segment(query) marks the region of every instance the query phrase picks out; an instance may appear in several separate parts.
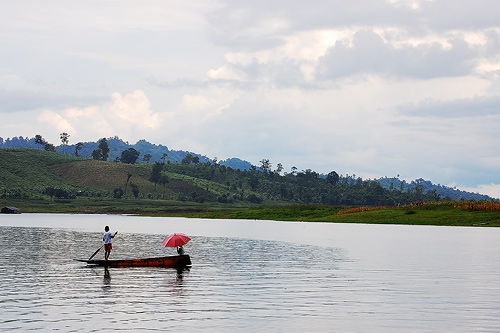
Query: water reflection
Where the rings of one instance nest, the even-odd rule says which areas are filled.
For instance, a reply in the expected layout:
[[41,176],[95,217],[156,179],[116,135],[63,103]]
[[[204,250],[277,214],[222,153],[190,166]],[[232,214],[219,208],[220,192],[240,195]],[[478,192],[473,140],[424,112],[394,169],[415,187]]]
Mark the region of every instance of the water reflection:
[[164,280],[164,290],[168,293],[172,294],[174,296],[185,296],[184,279],[185,275],[189,274],[190,268],[186,267],[183,268],[179,268],[175,269],[176,273],[174,277],[168,277],[170,278]]
[[[14,319],[7,328],[22,327],[29,329],[35,312],[43,314],[45,328],[65,329],[72,323],[93,322],[98,327],[109,314],[128,330],[141,329],[146,327],[171,328],[153,314],[175,312],[178,320],[200,318],[225,321],[227,311],[235,311],[234,304],[242,304],[241,309],[266,308],[271,311],[290,306],[279,302],[269,308],[269,300],[283,297],[282,291],[291,288],[295,297],[309,289],[307,278],[321,279],[323,274],[318,274],[318,264],[335,270],[335,258],[340,256],[333,250],[323,251],[323,255],[334,261],[317,261],[319,250],[307,260],[297,259],[299,253],[307,253],[303,247],[282,243],[225,238],[193,237],[186,249],[194,263],[191,269],[151,268],[145,267],[123,268],[94,267],[75,262],[73,258],[88,258],[99,245],[101,234],[52,229],[34,228],[0,227],[0,241],[5,249],[0,255],[0,284],[8,286],[0,292],[0,307]],[[124,234],[113,243],[114,259],[137,257],[161,256],[171,253],[161,243],[165,235]],[[23,308],[28,311],[28,316],[24,316],[16,304],[21,299],[27,300]],[[61,313],[71,313],[67,316],[61,316]],[[302,276],[295,274],[303,270]],[[2,319],[2,326],[8,321]],[[102,319],[97,312],[102,312]],[[314,298],[313,292],[308,296]]]
[[111,275],[108,267],[106,265],[104,268],[104,275],[103,284],[105,288],[109,288],[111,283]]

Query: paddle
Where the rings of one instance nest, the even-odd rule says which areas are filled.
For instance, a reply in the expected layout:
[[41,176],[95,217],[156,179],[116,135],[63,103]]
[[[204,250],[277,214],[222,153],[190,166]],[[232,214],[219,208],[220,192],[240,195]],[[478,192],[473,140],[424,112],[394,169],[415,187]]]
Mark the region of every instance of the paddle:
[[103,244],[88,260],[90,261],[104,246]]

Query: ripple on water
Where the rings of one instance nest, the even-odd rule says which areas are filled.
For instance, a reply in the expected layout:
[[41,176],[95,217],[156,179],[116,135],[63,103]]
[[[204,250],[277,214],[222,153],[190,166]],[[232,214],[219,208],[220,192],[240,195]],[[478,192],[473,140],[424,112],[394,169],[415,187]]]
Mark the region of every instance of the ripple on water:
[[[275,319],[289,319],[295,317],[328,317],[325,309],[332,304],[325,295],[334,285],[337,264],[344,259],[341,250],[279,242],[224,238],[193,237],[187,248],[194,264],[190,270],[151,268],[131,268],[109,269],[109,277],[102,267],[90,267],[75,262],[71,259],[91,255],[100,245],[100,234],[43,228],[1,227],[0,241],[5,249],[0,255],[0,280],[4,287],[0,293],[1,323],[5,329],[52,329],[78,331],[97,331],[104,327],[129,330],[160,330],[178,328],[202,329],[210,321],[210,327],[232,328],[256,326],[254,320],[264,322]],[[161,246],[162,235],[122,234],[113,244],[113,258],[161,256],[174,251]]]
[[[194,237],[186,247],[194,265],[188,270],[152,268],[123,268],[109,269],[109,274],[101,267],[92,267],[75,262],[73,258],[87,258],[101,246],[101,233],[44,228],[0,227],[0,284],[0,327],[4,330],[52,330],[86,332],[109,330],[142,331],[148,330],[221,331],[378,331],[389,332],[412,331],[426,332],[445,331],[500,331],[499,305],[500,289],[497,278],[500,274],[500,234],[494,229],[482,230],[467,228],[429,228],[305,224],[300,224],[300,232],[319,229],[328,234],[324,237],[339,247],[324,247],[273,241],[224,237]],[[129,233],[123,232],[113,243],[112,258],[147,257],[174,254],[174,249],[165,249],[161,243],[165,235]],[[281,227],[285,232],[297,224],[272,224],[275,233]]]

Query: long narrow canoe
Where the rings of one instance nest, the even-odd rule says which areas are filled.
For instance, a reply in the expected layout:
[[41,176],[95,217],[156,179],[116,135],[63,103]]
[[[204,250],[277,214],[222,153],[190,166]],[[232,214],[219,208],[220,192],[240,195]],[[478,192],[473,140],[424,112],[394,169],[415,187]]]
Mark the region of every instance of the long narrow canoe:
[[88,264],[111,267],[156,267],[175,268],[189,266],[191,265],[191,261],[189,255],[179,255],[177,256],[170,256],[153,258],[137,259],[110,260],[86,260],[76,259],[77,261],[84,262]]

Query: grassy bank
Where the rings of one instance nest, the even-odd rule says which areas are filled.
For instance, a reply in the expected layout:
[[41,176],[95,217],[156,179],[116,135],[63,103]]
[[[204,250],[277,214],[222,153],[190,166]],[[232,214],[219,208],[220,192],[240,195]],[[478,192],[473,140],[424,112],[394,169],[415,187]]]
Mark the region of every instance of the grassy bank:
[[283,205],[229,204],[200,203],[176,201],[156,200],[113,199],[107,198],[77,198],[73,200],[55,200],[40,198],[42,199],[0,199],[0,206],[14,206],[19,208],[22,213],[87,213],[110,214],[134,214],[148,216],[170,216],[196,218],[265,220],[346,223],[392,224],[452,226],[487,226],[496,227],[500,226],[500,211],[477,206],[473,207],[469,205],[451,202],[447,203],[426,204],[418,206],[384,207],[365,209],[349,209],[339,206],[309,205]]

